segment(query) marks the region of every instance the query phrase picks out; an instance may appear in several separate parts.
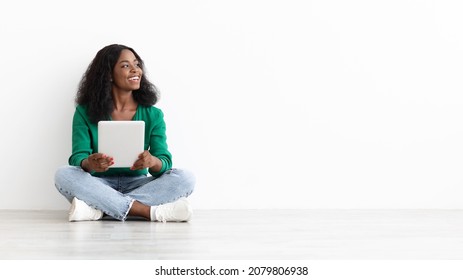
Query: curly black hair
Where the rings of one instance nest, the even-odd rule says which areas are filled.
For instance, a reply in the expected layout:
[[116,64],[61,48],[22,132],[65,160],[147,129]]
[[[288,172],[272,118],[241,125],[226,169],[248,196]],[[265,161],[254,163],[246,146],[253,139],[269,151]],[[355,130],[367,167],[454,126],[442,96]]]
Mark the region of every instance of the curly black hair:
[[[111,44],[99,50],[87,69],[79,83],[78,89],[75,101],[79,105],[86,105],[88,117],[92,122],[96,123],[101,120],[108,120],[111,114],[114,109],[114,105],[111,91],[112,87],[111,80],[112,72],[115,65],[120,56],[121,52],[125,49],[129,50],[134,54],[138,61],[142,70],[144,72],[144,64],[142,59],[132,48],[118,44]],[[156,104],[159,98],[159,90],[146,78],[146,74],[141,77],[140,88],[132,92],[134,100],[139,104],[145,106],[152,106]]]

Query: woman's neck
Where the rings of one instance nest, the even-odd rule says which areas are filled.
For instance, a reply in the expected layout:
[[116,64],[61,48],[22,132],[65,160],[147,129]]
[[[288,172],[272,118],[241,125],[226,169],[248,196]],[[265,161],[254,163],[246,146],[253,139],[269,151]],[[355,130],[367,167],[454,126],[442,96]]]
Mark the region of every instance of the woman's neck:
[[132,119],[135,114],[137,107],[138,104],[136,102],[133,98],[133,96],[131,92],[121,93],[117,93],[113,92],[113,95],[114,109],[111,115],[113,120],[132,120]]

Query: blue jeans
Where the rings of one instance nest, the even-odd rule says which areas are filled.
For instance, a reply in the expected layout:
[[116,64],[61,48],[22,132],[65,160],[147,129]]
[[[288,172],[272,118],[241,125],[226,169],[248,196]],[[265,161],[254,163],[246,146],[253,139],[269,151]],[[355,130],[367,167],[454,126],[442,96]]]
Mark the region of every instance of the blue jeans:
[[153,206],[160,205],[174,201],[182,197],[187,197],[193,192],[195,181],[193,174],[184,170],[178,169],[172,169],[167,171],[160,177],[155,177],[143,175],[139,176],[120,176],[98,177],[93,176],[79,167],[73,166],[63,166],[56,171],[55,178],[55,185],[59,192],[70,202],[75,197],[83,201],[93,208],[101,210],[106,214],[124,222],[132,204],[136,200],[146,205]]

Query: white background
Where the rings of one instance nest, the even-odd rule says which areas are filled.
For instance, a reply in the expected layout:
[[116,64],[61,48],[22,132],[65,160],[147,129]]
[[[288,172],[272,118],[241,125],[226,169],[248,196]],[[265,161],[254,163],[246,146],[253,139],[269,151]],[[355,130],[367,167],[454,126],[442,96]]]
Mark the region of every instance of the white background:
[[0,149],[0,209],[68,209],[68,203],[54,188],[54,171],[66,163],[71,151],[71,126],[76,88],[81,76],[98,50],[111,43],[121,43],[133,47],[145,61],[149,78],[159,87],[162,96],[158,106],[165,112],[169,144],[176,167],[191,169],[197,175],[197,186],[191,200],[196,209],[287,208],[445,208],[463,208],[463,94],[463,4],[459,1],[414,1],[410,0],[366,1],[319,0],[309,1],[280,0],[188,1],[43,1],[19,0],[0,3],[0,62],[2,139]]

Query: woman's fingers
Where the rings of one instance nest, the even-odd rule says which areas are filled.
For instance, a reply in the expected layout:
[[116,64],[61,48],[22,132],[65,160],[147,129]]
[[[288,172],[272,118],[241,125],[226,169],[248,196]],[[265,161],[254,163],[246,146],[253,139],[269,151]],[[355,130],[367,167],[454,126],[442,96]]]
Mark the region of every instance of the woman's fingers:
[[136,170],[148,168],[150,167],[151,153],[150,155],[149,151],[145,150],[144,152],[139,155],[137,160],[135,162],[131,168],[131,170]]
[[96,153],[89,156],[89,164],[91,165],[92,169],[98,172],[103,172],[108,170],[110,166],[114,164],[113,158],[101,153]]

